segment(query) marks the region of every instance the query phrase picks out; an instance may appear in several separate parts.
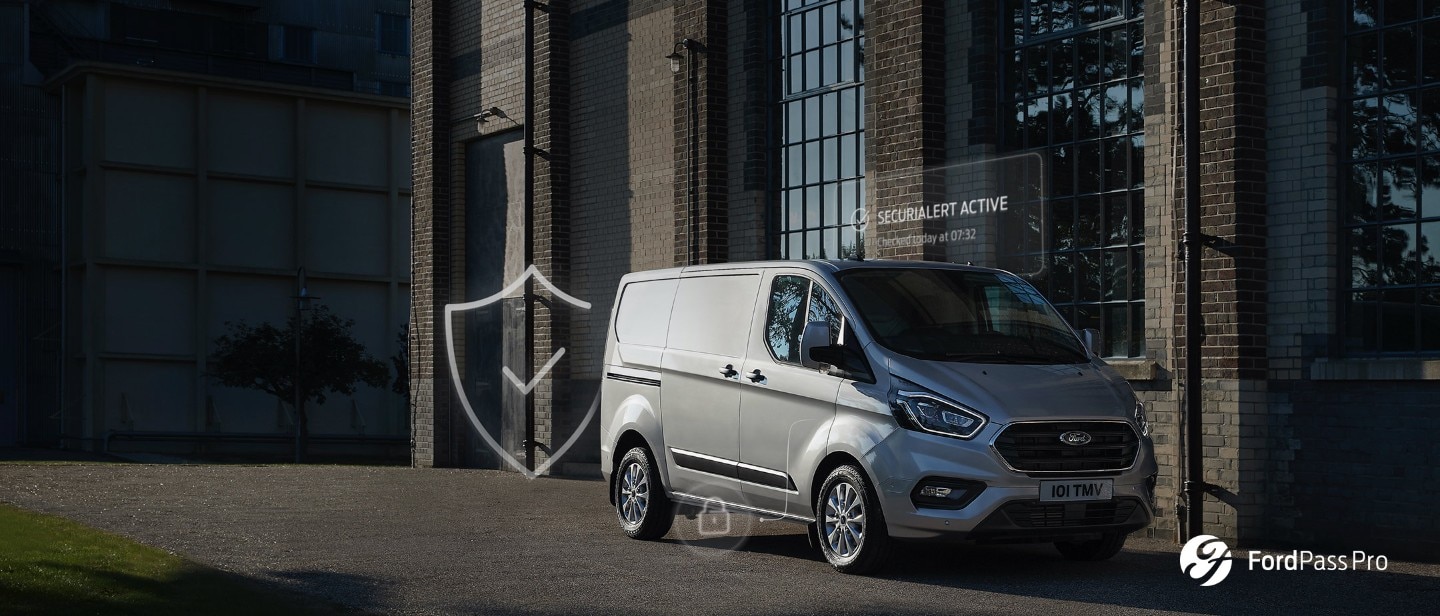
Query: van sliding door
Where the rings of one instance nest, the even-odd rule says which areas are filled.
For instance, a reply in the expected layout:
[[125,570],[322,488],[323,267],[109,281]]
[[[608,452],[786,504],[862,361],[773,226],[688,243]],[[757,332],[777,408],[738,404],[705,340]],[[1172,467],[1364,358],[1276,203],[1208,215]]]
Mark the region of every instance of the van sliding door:
[[669,456],[671,488],[682,493],[733,501],[738,495],[734,480],[739,453],[738,435],[741,388],[740,378],[760,280],[759,274],[693,275],[680,279],[672,312],[667,347],[662,362],[662,426],[667,452],[655,454]]

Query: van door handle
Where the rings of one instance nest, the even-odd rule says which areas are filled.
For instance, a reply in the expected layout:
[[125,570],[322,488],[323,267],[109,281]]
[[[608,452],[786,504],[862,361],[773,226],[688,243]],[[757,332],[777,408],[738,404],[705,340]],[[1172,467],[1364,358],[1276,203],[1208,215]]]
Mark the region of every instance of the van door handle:
[[733,378],[737,377],[739,373],[734,369],[733,364],[728,364],[718,370],[724,378]]
[[747,377],[752,383],[763,384],[767,381],[766,377],[762,374],[761,370],[757,368],[750,373]]

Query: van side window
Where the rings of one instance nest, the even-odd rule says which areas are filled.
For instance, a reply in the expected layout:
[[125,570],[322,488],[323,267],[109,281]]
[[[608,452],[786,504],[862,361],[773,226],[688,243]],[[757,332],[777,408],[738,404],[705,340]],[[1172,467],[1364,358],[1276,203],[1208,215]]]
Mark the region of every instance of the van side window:
[[841,340],[841,335],[845,328],[844,320],[837,304],[827,292],[818,284],[812,284],[807,321],[822,321],[830,323],[831,344],[838,344]]
[[823,288],[803,276],[781,275],[773,279],[765,331],[766,341],[776,361],[800,365],[800,340],[806,323],[812,321],[825,321],[831,324],[831,343],[838,343],[846,326],[836,302]]
[[765,332],[766,341],[776,361],[799,364],[799,342],[804,326],[806,300],[810,292],[811,280],[800,276],[781,275],[774,278],[771,290]]

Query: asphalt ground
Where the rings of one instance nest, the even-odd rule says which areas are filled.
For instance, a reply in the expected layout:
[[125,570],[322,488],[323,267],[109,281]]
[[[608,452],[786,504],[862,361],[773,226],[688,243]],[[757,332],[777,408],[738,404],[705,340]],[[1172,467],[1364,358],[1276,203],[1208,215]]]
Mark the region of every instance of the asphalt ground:
[[1101,563],[1066,562],[1048,545],[996,546],[910,546],[899,551],[884,574],[869,578],[839,575],[809,548],[801,525],[738,516],[727,537],[701,536],[696,524],[718,518],[680,519],[668,537],[651,543],[628,539],[619,531],[602,482],[546,478],[528,480],[515,473],[353,466],[284,466],[0,463],[0,501],[78,520],[258,581],[319,596],[362,612],[406,613],[921,614],[994,613],[1016,614],[1125,613],[1129,612],[1434,614],[1440,602],[1440,565],[1389,561],[1387,571],[1251,571],[1240,561],[1222,583],[1205,589],[1179,571],[1178,546],[1168,541],[1132,538],[1121,555]]

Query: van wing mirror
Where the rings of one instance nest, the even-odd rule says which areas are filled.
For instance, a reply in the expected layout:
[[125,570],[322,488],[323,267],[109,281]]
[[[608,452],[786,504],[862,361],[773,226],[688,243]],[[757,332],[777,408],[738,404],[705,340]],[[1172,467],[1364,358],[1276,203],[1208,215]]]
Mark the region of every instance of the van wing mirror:
[[[800,344],[800,352],[801,362],[804,367],[814,369],[820,369],[822,364],[829,363],[833,365],[836,362],[830,362],[814,356],[813,352],[820,349],[831,346],[832,342],[831,332],[829,323],[824,321],[811,321],[806,324],[802,333]],[[836,353],[836,358],[840,354]],[[826,354],[822,351],[822,355]]]
[[1081,339],[1088,353],[1095,356],[1099,356],[1099,351],[1101,343],[1101,335],[1099,330],[1091,328],[1081,329]]
[[809,358],[815,364],[817,368],[822,364],[827,364],[839,368],[845,366],[844,347],[837,345],[828,345],[810,349]]

